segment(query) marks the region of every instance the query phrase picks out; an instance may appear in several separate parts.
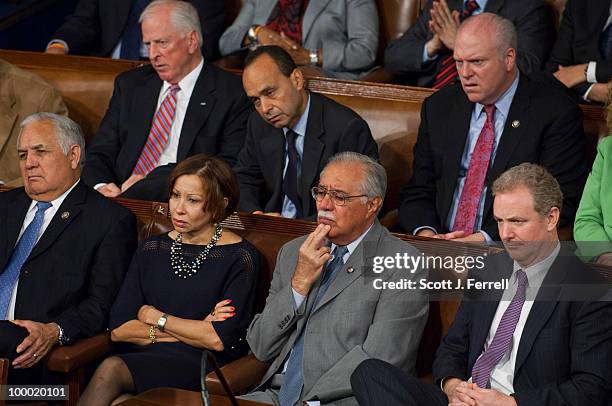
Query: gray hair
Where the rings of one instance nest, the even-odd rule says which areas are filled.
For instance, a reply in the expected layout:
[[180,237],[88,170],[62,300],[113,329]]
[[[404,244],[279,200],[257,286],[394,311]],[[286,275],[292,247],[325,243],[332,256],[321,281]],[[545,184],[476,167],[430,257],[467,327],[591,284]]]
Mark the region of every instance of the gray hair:
[[39,112],[28,116],[20,123],[20,133],[17,139],[17,146],[19,146],[21,134],[26,126],[35,122],[39,122],[43,121],[48,122],[53,126],[56,139],[62,151],[67,156],[72,145],[78,145],[81,150],[81,155],[79,163],[83,167],[85,160],[85,139],[81,127],[71,119],[65,116],[47,112]]
[[500,50],[501,55],[504,56],[507,49],[511,48],[517,50],[518,43],[517,36],[517,31],[512,21],[497,14],[486,12],[476,16],[470,17],[461,24],[460,29],[474,25],[481,30],[492,30],[493,37],[496,43],[496,47]]
[[333,163],[356,163],[361,165],[364,171],[366,176],[361,188],[361,193],[365,195],[369,198],[378,197],[384,198],[386,193],[387,181],[386,171],[382,165],[370,157],[356,152],[346,151],[333,155],[328,161],[322,173]]
[[534,209],[543,217],[547,216],[552,208],[557,207],[561,212],[563,200],[563,194],[559,184],[555,178],[542,166],[532,163],[523,163],[506,170],[493,182],[492,193],[494,197],[498,194],[512,191],[520,187],[526,187],[530,192],[534,201]]
[[155,0],[148,5],[143,11],[139,19],[139,23],[141,23],[152,14],[154,13],[156,8],[164,6],[171,6],[170,18],[173,28],[182,34],[186,34],[192,31],[196,32],[199,46],[202,47],[203,41],[202,32],[198,13],[195,7],[190,3],[186,1],[172,0]]

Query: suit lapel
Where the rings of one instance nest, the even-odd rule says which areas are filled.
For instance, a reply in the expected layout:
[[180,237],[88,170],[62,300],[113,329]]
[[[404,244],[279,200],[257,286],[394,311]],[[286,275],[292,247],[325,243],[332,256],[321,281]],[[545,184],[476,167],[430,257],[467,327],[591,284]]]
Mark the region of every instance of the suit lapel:
[[191,149],[196,137],[208,118],[211,111],[213,110],[216,99],[214,95],[216,79],[216,73],[210,63],[204,62],[204,65],[197,80],[190,99],[181,131],[178,148],[177,157],[177,161],[184,160]]
[[324,134],[323,123],[323,114],[322,102],[319,96],[310,92],[310,106],[309,117],[307,117],[307,125],[304,143],[304,147],[301,171],[301,193],[303,212],[303,216],[308,216],[312,202],[310,196],[309,190],[317,175],[321,158],[325,147],[324,143],[320,141],[320,137]]
[[272,195],[272,208],[282,207],[282,188],[283,172],[285,157],[285,139],[283,130],[270,126],[270,131],[262,132],[260,136],[261,150],[267,155],[262,159],[269,164],[264,166],[266,171],[270,173],[270,178],[274,180]]
[[[364,252],[364,245],[366,244],[370,247],[374,246],[378,247],[383,231],[382,226],[376,221],[368,233],[364,237],[360,244],[356,248],[342,268],[338,270],[334,279],[328,289],[312,311],[313,314],[334,298],[363,274],[363,269],[366,265],[372,263],[372,258],[379,249],[374,249]],[[352,272],[347,272],[348,268],[353,268]],[[364,257],[367,253],[368,257]]]
[[4,241],[4,252],[1,253],[2,257],[0,259],[0,272],[2,272],[11,255],[16,243],[27,212],[30,206],[31,200],[22,189],[22,191],[16,199],[8,203],[6,212],[2,214],[3,219],[1,224],[6,224],[6,230],[2,233]]
[[[505,123],[502,135],[499,142],[492,167],[487,173],[485,184],[490,186],[493,182],[501,173],[507,169],[511,157],[523,138],[529,135],[527,130],[529,127],[529,115],[530,99],[526,76],[521,75],[514,98],[511,104]],[[489,215],[493,202],[492,195],[489,187],[485,201],[483,213],[483,219]]]
[[38,256],[50,247],[61,234],[68,225],[80,214],[81,210],[79,206],[86,201],[87,187],[80,181],[75,187],[66,197],[61,205],[56,212],[49,225],[44,232],[28,257],[26,263]]
[[125,161],[126,165],[118,169],[120,179],[125,180],[130,176],[147,140],[153,121],[157,107],[157,103],[162,86],[162,82],[155,71],[151,68],[151,72],[135,90],[131,109],[130,120],[128,120],[128,136],[125,141],[124,151],[130,151],[129,159]]
[[586,13],[585,19],[589,20],[588,22],[588,26],[595,27],[595,32],[597,36],[597,41],[590,40],[586,46],[586,47],[591,49],[588,53],[591,55],[597,55],[602,59],[604,59],[599,46],[604,27],[607,21],[609,14],[610,3],[606,1],[586,1],[584,5]]
[[319,15],[325,8],[330,1],[331,0],[310,0],[307,7],[302,20],[302,43],[306,43],[306,39],[310,33],[312,26],[314,22]]
[[561,291],[561,285],[567,272],[567,268],[563,264],[562,254],[559,254],[551,266],[544,279],[531,309],[521,336],[516,358],[514,377],[518,375],[520,368],[525,361],[530,352],[536,338],[559,303],[559,298]]
[[[441,213],[449,213],[450,208],[456,185],[462,157],[468,135],[473,105],[467,98],[467,96],[461,90],[461,101],[451,106],[447,123],[447,131],[443,139],[447,146],[443,164],[445,174],[439,195],[443,197]],[[446,218],[444,218],[442,223],[446,225]]]

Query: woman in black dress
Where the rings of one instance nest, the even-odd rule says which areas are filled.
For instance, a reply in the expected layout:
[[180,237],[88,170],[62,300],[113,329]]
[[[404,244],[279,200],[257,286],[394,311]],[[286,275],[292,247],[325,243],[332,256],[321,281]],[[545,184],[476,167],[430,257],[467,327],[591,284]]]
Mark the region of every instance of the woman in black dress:
[[167,234],[146,239],[136,253],[125,280],[111,311],[110,324],[112,340],[119,343],[119,353],[102,362],[80,400],[83,405],[108,405],[112,402],[155,387],[174,387],[199,391],[201,349],[205,348],[213,351],[219,363],[223,364],[245,355],[248,347],[244,338],[246,330],[253,316],[259,269],[260,255],[253,246],[236,234],[220,227],[218,223],[234,211],[238,203],[239,190],[234,176],[229,166],[217,158],[197,155],[178,164],[171,175],[169,208],[174,230]]

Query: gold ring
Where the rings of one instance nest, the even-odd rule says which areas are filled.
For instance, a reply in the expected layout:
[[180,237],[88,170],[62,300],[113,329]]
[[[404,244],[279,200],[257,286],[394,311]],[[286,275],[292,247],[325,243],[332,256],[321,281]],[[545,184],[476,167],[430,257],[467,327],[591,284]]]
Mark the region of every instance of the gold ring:
[[35,352],[33,355],[34,358],[37,358],[38,356]]

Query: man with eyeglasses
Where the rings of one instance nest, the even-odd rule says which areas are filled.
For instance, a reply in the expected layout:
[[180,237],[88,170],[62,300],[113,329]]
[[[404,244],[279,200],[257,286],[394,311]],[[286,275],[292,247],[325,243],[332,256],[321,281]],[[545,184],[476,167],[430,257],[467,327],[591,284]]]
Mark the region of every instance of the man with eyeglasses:
[[354,152],[342,152],[332,157],[322,171],[318,185],[310,191],[316,201],[319,225],[312,233],[289,242],[280,251],[265,308],[252,322],[246,337],[254,354],[258,359],[271,364],[260,385],[244,398],[268,404],[287,406],[309,404],[357,405],[350,386],[350,375],[363,360],[370,358],[383,359],[414,376],[417,350],[428,312],[428,303],[425,291],[381,290],[375,288],[374,279],[381,278],[384,282],[422,278],[422,269],[412,270],[389,268],[375,275],[370,271],[374,257],[394,257],[398,254],[416,256],[421,255],[415,248],[391,235],[377,220],[377,214],[381,207],[386,187],[385,169],[371,158]]
[[378,159],[378,149],[367,123],[353,111],[322,95],[306,90],[304,76],[291,57],[285,50],[277,46],[261,46],[247,56],[243,76],[244,89],[256,109],[249,118],[245,144],[234,168],[240,187],[240,197],[239,210],[249,212],[295,218],[315,218],[316,207],[309,198],[310,189],[316,185],[322,168],[331,156],[341,151],[354,151]]
[[167,178],[175,164],[190,156],[200,153],[218,156],[233,166],[244,141],[246,121],[251,109],[237,76],[218,68],[203,59],[201,51],[202,36],[198,13],[189,2],[169,0],[157,0],[150,3],[140,15],[143,42],[146,46],[151,64],[122,73],[117,77],[113,95],[99,129],[87,151],[86,163],[82,177],[84,182],[105,196],[163,201],[167,199]]

